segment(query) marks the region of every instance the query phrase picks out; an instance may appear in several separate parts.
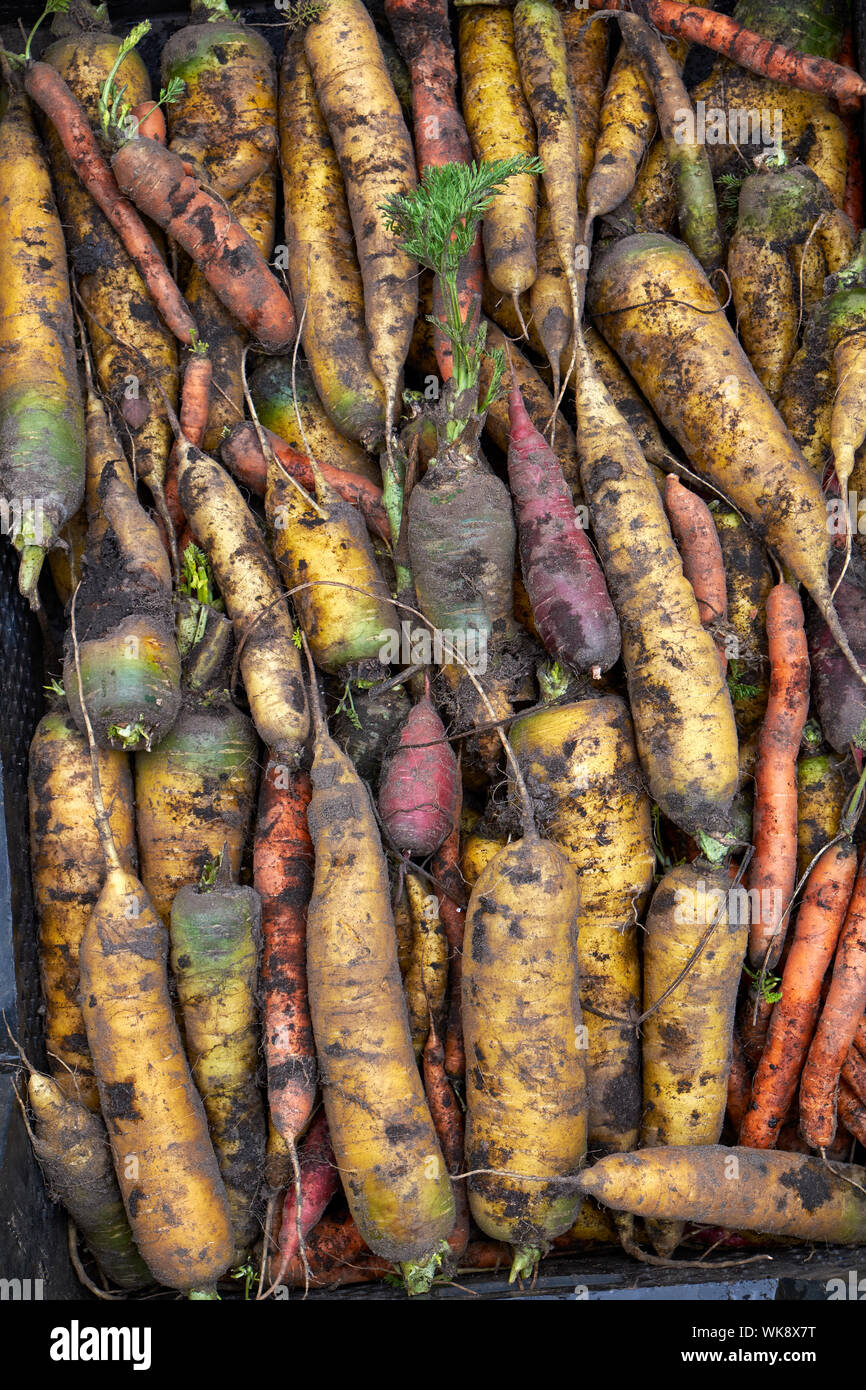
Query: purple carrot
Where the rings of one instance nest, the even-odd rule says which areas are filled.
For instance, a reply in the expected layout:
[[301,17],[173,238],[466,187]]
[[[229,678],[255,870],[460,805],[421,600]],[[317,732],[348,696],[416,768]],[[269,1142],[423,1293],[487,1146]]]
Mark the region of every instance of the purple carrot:
[[509,402],[510,425],[508,475],[516,516],[522,572],[538,633],[548,652],[562,663],[597,676],[614,665],[619,656],[621,644],[620,629],[601,568],[577,514],[558,459],[529,417],[513,373]]
[[459,788],[458,760],[446,738],[444,726],[426,693],[411,709],[404,723],[396,749],[384,760],[379,793],[379,811],[385,830],[401,852],[428,856],[436,851],[450,832],[454,819]]

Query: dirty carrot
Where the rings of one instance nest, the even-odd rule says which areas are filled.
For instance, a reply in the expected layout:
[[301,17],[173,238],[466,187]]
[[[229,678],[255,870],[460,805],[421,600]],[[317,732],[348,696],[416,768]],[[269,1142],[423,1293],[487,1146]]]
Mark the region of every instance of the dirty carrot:
[[796,882],[797,850],[797,797],[796,760],[809,709],[810,671],[802,604],[795,588],[781,582],[772,589],[767,601],[767,628],[771,676],[769,701],[760,734],[755,771],[755,795],[753,833],[755,853],[749,872],[749,889],[760,894],[760,910],[754,914],[750,929],[749,960],[754,968],[771,969],[778,961],[786,933],[782,917],[790,902]]
[[772,1013],[766,1044],[754,1076],[750,1103],[742,1125],[738,1142],[748,1148],[772,1148],[796,1092],[797,1082],[819,1011],[821,986],[842,928],[857,869],[857,854],[851,841],[847,839],[822,855],[809,876],[782,978],[781,997]]

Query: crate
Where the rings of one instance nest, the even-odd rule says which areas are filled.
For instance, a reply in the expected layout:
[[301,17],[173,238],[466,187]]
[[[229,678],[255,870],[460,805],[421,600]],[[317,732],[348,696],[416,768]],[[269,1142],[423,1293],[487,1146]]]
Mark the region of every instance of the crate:
[[[36,1065],[45,1066],[44,1045],[28,843],[27,760],[30,739],[43,710],[42,632],[16,587],[17,556],[5,537],[0,536],[0,1008],[15,1037]],[[710,1264],[699,1270],[643,1266],[613,1249],[548,1257],[531,1289],[508,1286],[507,1271],[462,1276],[453,1284],[435,1286],[427,1297],[434,1300],[470,1298],[563,1301],[585,1300],[822,1300],[827,1281],[866,1263],[866,1249],[832,1248],[776,1250],[769,1261],[736,1272],[722,1271]],[[49,1199],[29,1143],[14,1088],[21,1062],[4,1026],[0,1035],[0,1279],[43,1279],[43,1297],[57,1301],[94,1299],[79,1283],[69,1263],[65,1214]],[[169,35],[186,20],[184,12],[160,0],[150,7],[152,30],[139,47],[157,86],[159,52]],[[19,13],[25,23],[41,11],[41,0],[27,0],[19,8],[0,0],[0,40],[13,51],[20,50]],[[311,1291],[310,1300],[403,1300],[403,1292],[383,1284],[366,1284],[333,1291]],[[278,6],[259,3],[242,11],[247,21],[258,22],[278,53],[283,42]],[[116,29],[124,33],[141,18],[141,8],[130,0],[108,6]],[[866,0],[855,0],[859,52],[866,52]],[[387,32],[382,0],[365,0],[377,24]],[[730,11],[733,0],[715,6]]]

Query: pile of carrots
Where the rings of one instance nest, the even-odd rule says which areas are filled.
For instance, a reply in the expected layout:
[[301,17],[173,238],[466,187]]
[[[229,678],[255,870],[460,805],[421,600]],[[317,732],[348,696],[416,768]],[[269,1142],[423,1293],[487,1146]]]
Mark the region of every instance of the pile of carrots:
[[528,1281],[559,1254],[616,1245],[644,1263],[690,1263],[709,1239],[753,1257],[781,1243],[866,1243],[866,960],[866,557],[855,497],[866,494],[866,239],[857,129],[866,85],[855,69],[846,0],[737,0],[732,17],[666,0],[631,6],[388,0],[374,17],[361,0],[304,0],[261,33],[218,0],[198,0],[161,53],[157,91],[139,53],[147,22],[121,39],[90,0],[53,0],[14,52],[0,52],[0,494],[12,515],[21,591],[42,621],[47,705],[30,747],[30,838],[45,1013],[44,1058],[24,1057],[19,1101],[47,1187],[69,1214],[70,1255],[82,1284],[104,1300],[169,1289],[195,1299],[260,1298],[385,1278],[414,1296],[483,1268]]

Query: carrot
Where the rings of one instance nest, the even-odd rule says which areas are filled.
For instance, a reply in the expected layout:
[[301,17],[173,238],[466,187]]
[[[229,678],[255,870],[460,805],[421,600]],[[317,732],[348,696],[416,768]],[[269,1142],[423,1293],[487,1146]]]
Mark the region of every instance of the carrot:
[[741,741],[746,742],[755,734],[763,720],[769,693],[769,669],[766,629],[766,600],[774,584],[773,573],[766,551],[753,530],[738,512],[720,503],[711,513],[722,551],[726,582],[727,630],[724,640],[724,648],[730,661],[729,686]]
[[663,1147],[607,1156],[581,1175],[583,1191],[615,1210],[628,1211],[646,1218],[687,1221],[734,1230],[755,1231],[818,1243],[858,1244],[866,1231],[866,1201],[862,1189],[864,1169],[847,1164],[828,1167],[822,1160],[795,1153],[778,1153],[715,1145],[702,1147]]
[[714,484],[738,508],[808,590],[831,624],[841,648],[848,645],[832,605],[827,577],[831,540],[820,482],[806,462],[756,378],[700,266],[682,244],[659,234],[645,234],[626,238],[594,257],[588,285],[588,303],[604,334],[655,409],[661,423],[677,438],[693,469]]
[[642,160],[658,126],[651,89],[640,67],[623,44],[615,60],[602,100],[599,116],[599,131],[594,153],[594,161],[586,183],[584,242],[588,245],[594,221],[612,212],[631,191]]
[[137,1290],[152,1284],[150,1272],[135,1247],[112,1166],[106,1131],[101,1119],[60,1088],[59,1082],[32,1070],[27,1088],[33,1128],[27,1128],[51,1198],[62,1203],[93,1253],[104,1275],[120,1289]]
[[712,175],[705,145],[695,137],[694,122],[690,129],[683,116],[690,111],[690,102],[676,62],[654,30],[636,15],[624,14],[618,18],[626,48],[639,62],[652,90],[662,138],[664,142],[676,187],[680,236],[708,273],[719,268],[723,262],[724,252]]
[[[325,1216],[312,1231],[306,1250],[311,1286],[330,1288],[379,1280],[386,1276],[394,1276],[395,1270],[393,1265],[370,1252],[350,1214],[345,1212],[337,1217]],[[289,1264],[284,1275],[285,1282],[292,1287],[306,1288],[309,1274],[297,1255]]]
[[384,645],[389,635],[398,631],[400,625],[363,521],[356,509],[341,499],[317,471],[314,499],[301,491],[275,460],[269,470],[264,511],[272,532],[272,550],[287,590],[291,593],[298,620],[310,644],[317,666],[328,673],[372,680],[381,671]]
[[[459,55],[463,97],[463,111],[476,161],[491,161],[516,155],[535,156],[537,152],[532,115],[523,93],[515,45],[514,22],[509,10],[478,5],[461,11],[459,23]],[[486,211],[482,231],[486,269],[496,289],[514,300],[532,285],[536,272],[536,176],[528,171],[511,177],[502,196]]]
[[415,1061],[399,969],[386,866],[369,795],[350,762],[326,732],[314,700],[316,734],[308,822],[315,852],[315,880],[307,918],[307,960],[309,1000],[331,1139],[350,1209],[362,1236],[374,1253],[399,1264],[410,1291],[426,1290],[441,1259],[442,1247],[454,1224],[455,1212],[451,1187]]
[[866,1008],[866,873],[862,864],[854,886],[837,948],[830,985],[807,1056],[800,1083],[800,1128],[806,1142],[814,1149],[824,1150],[832,1143],[836,1129],[836,1092],[841,1071]]
[[[656,483],[633,435],[620,416],[593,367],[579,333],[576,396],[581,473],[602,561],[622,630],[623,650],[637,748],[652,797],[672,821],[690,832],[724,830],[737,782],[737,742],[733,711],[712,638],[701,625],[695,594],[682,572]],[[659,637],[664,630],[678,632],[675,648]]]
[[312,791],[307,773],[295,772],[271,757],[263,774],[253,850],[253,881],[261,899],[263,942],[261,980],[264,1043],[269,1110],[272,1122],[287,1143],[296,1143],[310,1117],[316,1094],[317,1068],[306,986],[306,911],[313,884],[313,852],[305,813]]
[[[859,102],[866,93],[866,84],[857,73],[821,57],[797,52],[780,43],[765,39],[730,17],[674,0],[641,0],[641,12],[660,32],[696,43],[729,57],[736,64],[760,75],[802,90],[827,95],[841,102]],[[625,10],[623,0],[587,0],[593,9]]]
[[567,6],[560,14],[566,46],[569,76],[577,120],[578,142],[578,189],[579,211],[585,212],[586,185],[593,166],[600,123],[600,112],[606,83],[608,38],[605,26],[593,22],[589,13]]
[[[102,392],[121,413],[134,455],[135,474],[148,483],[162,515],[160,489],[164,479],[172,437],[156,378],[175,409],[177,405],[177,339],[161,318],[138,271],[118,235],[76,174],[54,125],[46,121],[45,137],[70,257],[75,270],[76,288],[85,309],[96,373]],[[82,106],[92,126],[100,128],[99,98],[113,69],[126,101],[135,108],[148,105],[151,91],[149,74],[137,51],[108,31],[105,14],[85,2],[53,22],[56,29],[62,24],[65,32],[47,47],[42,60],[56,68]],[[161,256],[164,252],[158,232],[153,239]]]
[[386,833],[401,852],[422,857],[432,854],[440,847],[453,825],[458,799],[458,769],[456,757],[447,740],[444,725],[430,700],[428,680],[424,696],[412,707],[400,732],[398,744],[382,764],[378,801],[379,813]]
[[518,384],[512,375],[509,403],[510,421],[508,476],[516,514],[522,572],[537,629],[547,651],[558,660],[596,677],[614,665],[620,654],[620,629],[601,569],[575,511],[570,492],[553,451],[529,419]]
[[23,92],[3,59],[3,74],[10,88],[0,127],[0,238],[6,249],[6,269],[0,287],[0,488],[12,515],[3,521],[20,556],[19,586],[34,609],[39,607],[37,584],[45,553],[54,545],[62,525],[76,513],[83,499],[85,474],[84,418],[76,368],[72,315],[63,231],[53,197],[50,177]]
[[[419,175],[427,168],[452,162],[470,163],[472,150],[465,124],[456,99],[457,74],[446,0],[386,0],[385,11],[398,46],[408,66],[411,78],[414,145]],[[483,276],[483,262],[480,230],[460,268],[458,276],[458,301],[464,322],[473,323],[478,316]],[[434,282],[434,341],[437,361],[443,382],[450,380],[453,370],[451,344],[442,329],[444,322],[441,282],[437,276]]]
[[[573,312],[569,288],[551,224],[550,209],[546,191],[543,184],[539,190],[536,249],[536,277],[528,293],[529,321],[534,331],[529,333],[530,344],[537,337],[550,366],[554,398],[559,398],[562,359],[570,345],[573,329]],[[566,372],[570,361],[569,355],[566,359]],[[518,323],[518,336],[523,333]],[[512,312],[515,306],[509,301]]]
[[[174,32],[160,55],[163,88],[173,87],[175,98],[166,108],[171,149],[186,163],[192,173],[228,204],[232,214],[250,236],[266,261],[273,253],[276,228],[277,134],[277,78],[273,51],[266,37],[247,27],[227,5],[214,1],[208,5],[191,5],[191,23]],[[215,378],[207,429],[200,446],[212,453],[223,436],[244,414],[242,353],[247,334],[211,287],[198,264],[191,265],[183,278],[184,292],[198,326],[199,338],[208,344]]]
[[256,993],[260,937],[260,901],[255,889],[233,884],[228,854],[224,852],[214,879],[201,887],[190,884],[180,889],[171,907],[171,962],[183,1019],[184,1036],[193,1076],[203,1103],[229,1202],[235,1245],[233,1263],[242,1263],[259,1228],[255,1205],[265,1153],[265,1117],[261,1094],[256,1083],[258,1040]]
[[771,676],[770,695],[760,734],[755,772],[755,796],[753,830],[755,854],[749,870],[749,889],[760,895],[760,907],[753,912],[749,940],[749,960],[753,968],[772,969],[779,958],[787,930],[783,917],[790,904],[796,881],[797,857],[797,810],[796,761],[809,707],[810,675],[802,606],[796,590],[783,583],[776,585],[767,599],[767,630]]
[[[237,425],[222,445],[221,458],[235,478],[258,496],[263,497],[266,490],[268,465],[254,426],[247,421]],[[324,479],[345,501],[357,506],[364,516],[370,530],[383,539],[390,540],[390,530],[381,500],[382,490],[365,477],[322,461],[317,464]],[[307,456],[299,452],[269,430],[264,433],[280,464],[308,491],[315,489],[315,473]]]
[[731,1067],[729,1071],[726,1110],[727,1119],[735,1134],[739,1133],[749,1102],[751,1087],[751,1076],[737,1028],[733,1030]]
[[[104,878],[104,862],[96,829],[87,744],[68,712],[60,707],[50,710],[38,724],[30,746],[28,769],[30,860],[39,937],[39,963],[45,1012],[45,1042],[50,1068],[62,1092],[96,1112],[99,1105],[93,1066],[87,1045],[79,995],[79,945]],[[118,842],[130,850],[129,868],[136,868],[134,796],[127,755],[119,750],[98,752],[100,778],[111,808],[112,828]]]
[[146,100],[132,106],[130,114],[133,120],[137,122],[137,133],[165,145],[167,141],[167,131],[165,117],[161,108],[157,103],[151,100]]
[[[24,83],[28,93],[50,119],[80,180],[119,235],[165,322],[180,341],[191,346],[196,340],[196,324],[143,222],[127,197],[123,196],[112,170],[103,157],[83,109],[57,71],[45,62],[31,62],[25,70]],[[154,141],[148,142],[165,154],[164,150]]]
[[158,744],[172,728],[181,707],[180,661],[175,632],[170,565],[155,522],[143,509],[136,496],[135,481],[92,382],[87,358],[87,465],[91,511],[78,600],[80,646],[77,657],[68,642],[64,663],[64,678],[74,719],[84,731],[84,717],[78,697],[74,661],[79,660],[84,697],[99,746],[132,749]]
[[112,157],[112,170],[123,193],[146,215],[156,222],[199,265],[211,287],[239,322],[251,332],[265,351],[279,352],[292,342],[296,332],[293,308],[254,242],[222,199],[205,189],[186,171],[181,157],[146,137],[138,136],[122,145]]
[[341,1191],[340,1177],[331,1145],[325,1112],[322,1108],[313,1120],[298,1154],[300,1177],[300,1186],[293,1182],[285,1196],[278,1239],[278,1262],[272,1283],[279,1284],[284,1280],[289,1265],[299,1254],[299,1227],[301,1237],[306,1238],[316,1227],[333,1198]]
[[[620,697],[608,695],[545,707],[514,722],[511,735],[514,752],[544,820],[545,833],[565,855],[578,875],[581,901],[577,949],[578,975],[585,1033],[588,1094],[588,1146],[592,1155],[631,1148],[637,1143],[641,1117],[640,1040],[632,1021],[640,1012],[641,974],[638,925],[652,885],[654,864],[650,802],[643,786],[628,707]],[[464,871],[471,882],[482,847],[487,860],[494,845],[482,839],[483,825],[474,830],[464,849]]]
[[365,324],[363,284],[353,242],[353,233],[340,166],[319,105],[300,35],[292,35],[287,42],[281,70],[279,100],[281,165],[283,172],[288,269],[296,310],[303,319],[300,337],[316,389],[332,421],[341,432],[373,449],[383,442],[385,423],[385,393],[370,364]]
[[471,1215],[484,1234],[513,1246],[512,1278],[532,1271],[554,1237],[571,1227],[580,1205],[580,1192],[573,1180],[585,1157],[587,1101],[576,963],[577,875],[568,860],[553,843],[540,839],[525,811],[523,838],[503,848],[482,872],[473,889],[468,907],[462,993],[466,1056],[466,1161]]
[[[574,324],[582,311],[575,268],[575,256],[578,239],[578,130],[568,71],[568,56],[562,23],[558,12],[548,0],[518,0],[513,17],[515,46],[523,89],[536,126],[538,155],[543,165],[550,233],[569,292],[571,306],[564,346],[568,346]],[[559,359],[562,348],[554,348],[553,361],[554,395],[559,398]]]
[[818,853],[838,834],[847,798],[847,793],[840,760],[829,755],[802,756],[797,763],[797,804],[798,840],[797,873],[798,879],[805,873]]
[[[696,494],[682,485],[674,474],[668,474],[665,485],[664,501],[671,528],[683,561],[683,572],[694,590],[702,624],[714,630],[721,628],[727,621],[727,590],[723,556],[712,514],[706,504]],[[717,647],[724,672],[727,664],[723,643],[717,636]]]
[[[812,170],[797,162],[776,167],[759,165],[745,180],[739,194],[737,221],[728,256],[728,268],[741,339],[759,379],[772,400],[778,400],[783,389],[785,373],[796,350],[801,314],[801,296],[808,287],[805,281],[809,262],[803,259],[804,248],[809,242],[816,248],[822,246],[822,231],[836,212],[828,190]],[[827,269],[823,253],[820,257],[821,278]],[[854,248],[852,244],[845,261],[850,260]]]
[[765,1047],[754,1075],[750,1103],[740,1131],[740,1143],[749,1148],[771,1148],[796,1091],[798,1079],[819,1012],[821,985],[836,946],[857,871],[857,855],[849,839],[827,851],[811,871],[797,918],[795,933],[782,975],[781,997],[772,1014]]
[[279,756],[294,759],[308,732],[308,713],[288,605],[259,527],[233,482],[216,462],[182,440],[179,451],[178,489],[180,501],[192,529],[209,558],[218,587],[233,623],[240,650],[239,664],[256,729],[263,742]]
[[[194,351],[188,356],[184,372],[179,417],[181,430],[191,444],[201,448],[207,427],[210,404],[213,364],[207,353]],[[176,530],[182,531],[185,519],[177,497],[177,450],[173,447],[168,463],[165,485],[166,502]]]
[[[427,1036],[422,1055],[422,1070],[425,1092],[448,1171],[453,1177],[464,1171],[464,1124],[462,1112],[447,1072],[445,1052],[431,1011]],[[455,1205],[456,1219],[449,1240],[452,1261],[459,1262],[465,1253],[470,1233],[469,1207],[465,1181],[454,1181],[452,1185]]]
[[299,453],[316,458],[324,470],[331,468],[363,475],[373,483],[382,484],[379,463],[357,442],[346,438],[335,426],[327,414],[318,395],[310,367],[301,357],[266,357],[249,377],[249,390],[261,424]]
[[431,1026],[435,1027],[443,1022],[448,976],[448,941],[439,915],[436,897],[415,873],[409,871],[405,877],[409,921],[408,940],[399,955],[413,1048],[419,1063]]
[[448,979],[448,1011],[444,1040],[444,1062],[446,1073],[451,1081],[462,1080],[465,1070],[465,1058],[460,1004],[466,903],[466,890],[460,867],[460,812],[461,790],[458,783],[458,795],[454,821],[446,837],[433,856],[430,867],[449,950]]
[[[167,975],[168,937],[139,879],[124,864],[112,835],[100,785],[96,750],[86,708],[82,701],[91,760],[96,825],[106,865],[105,881],[83,935],[79,954],[82,1008],[118,1181],[135,1243],[157,1281],[182,1290],[200,1289],[209,1298],[232,1256],[232,1233],[227,1197],[208,1132],[205,1113],[191,1077],[172,1008]],[[76,640],[74,607],[71,612],[72,639]]]
[[330,0],[304,31],[305,49],[321,107],[342,170],[364,286],[364,308],[370,343],[370,362],[385,391],[387,435],[395,428],[400,378],[410,342],[417,305],[416,268],[412,258],[394,242],[386,229],[382,206],[389,197],[408,194],[417,184],[411,140],[379,46],[373,22],[362,0]]
[[[700,859],[669,869],[654,893],[646,921],[644,941],[644,978],[642,1043],[643,1109],[641,1147],[716,1144],[721,1136],[727,1100],[737,991],[748,933],[745,914],[732,908],[729,870]],[[670,1255],[683,1234],[678,1223],[662,1223],[649,1231],[659,1255]],[[670,991],[681,972],[687,972],[678,985]]]
[[838,1096],[838,1110],[839,1116],[849,1133],[857,1139],[861,1145],[866,1145],[866,1106],[844,1079],[840,1081]]
[[841,1071],[842,1079],[859,1099],[866,1104],[866,1060],[856,1045],[852,1044],[845,1059]]
[[225,699],[224,691],[216,683],[197,697],[187,688],[184,706],[170,734],[152,751],[139,753],[135,760],[135,779],[142,880],[156,912],[168,926],[172,902],[185,883],[198,882],[207,865],[218,857],[227,842],[232,872],[237,875],[253,812],[257,771],[258,741],[250,720]]

